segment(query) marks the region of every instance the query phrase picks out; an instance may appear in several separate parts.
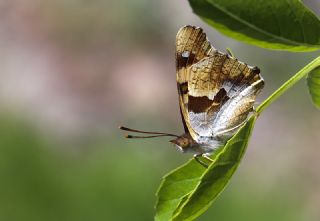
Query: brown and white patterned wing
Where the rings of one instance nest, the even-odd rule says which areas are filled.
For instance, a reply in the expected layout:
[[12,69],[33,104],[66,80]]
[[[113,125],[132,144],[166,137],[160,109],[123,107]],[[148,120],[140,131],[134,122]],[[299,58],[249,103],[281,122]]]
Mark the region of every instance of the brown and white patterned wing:
[[[253,110],[253,106],[257,95],[264,86],[263,80],[259,74],[260,70],[256,67],[251,67],[226,54],[216,51],[211,56],[203,59],[197,63],[191,66],[189,73],[188,90],[188,118],[190,125],[198,136],[205,137],[214,137],[227,138],[233,135],[237,130],[246,120],[249,113]],[[201,142],[197,136],[196,141]]]
[[255,98],[258,93],[263,86],[263,80],[259,74],[259,68],[249,66],[228,55],[218,51],[212,47],[201,29],[190,26],[181,28],[177,35],[177,49],[176,53],[177,65],[177,79],[180,105],[185,127],[191,135],[196,141],[201,142],[200,137],[204,137],[225,136],[232,135],[236,130],[246,119],[253,106]]
[[202,29],[192,26],[185,26],[180,29],[177,34],[176,39],[176,54],[177,84],[179,96],[179,101],[181,114],[184,127],[186,133],[190,133],[193,138],[197,136],[190,123],[188,115],[188,74],[191,66],[199,61],[204,58],[210,56],[212,49],[211,45]]

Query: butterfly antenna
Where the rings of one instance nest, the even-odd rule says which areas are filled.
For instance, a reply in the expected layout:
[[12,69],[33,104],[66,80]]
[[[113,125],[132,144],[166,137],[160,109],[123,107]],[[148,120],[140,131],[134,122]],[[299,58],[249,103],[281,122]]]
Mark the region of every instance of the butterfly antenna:
[[180,137],[177,135],[168,133],[156,132],[143,131],[129,128],[123,126],[119,126],[120,131],[121,130],[133,132],[138,133],[149,134],[153,134],[149,136],[141,136],[129,135],[125,135],[126,138],[152,138],[165,136],[169,136]]
[[144,136],[139,136],[129,135],[125,135],[125,138],[152,138],[166,136],[170,136],[172,135],[164,134],[162,135],[158,135]]

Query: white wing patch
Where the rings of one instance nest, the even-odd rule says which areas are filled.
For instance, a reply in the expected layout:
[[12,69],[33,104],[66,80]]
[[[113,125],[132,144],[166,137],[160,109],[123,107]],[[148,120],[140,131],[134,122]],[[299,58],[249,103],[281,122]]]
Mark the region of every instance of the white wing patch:
[[210,139],[214,139],[219,138],[223,140],[229,139],[243,124],[247,118],[249,113],[252,111],[256,96],[260,92],[261,87],[256,86],[263,82],[262,79],[249,86],[244,88],[239,86],[232,86],[232,82],[225,82],[224,86],[229,93],[230,99],[220,108],[219,112],[209,115],[210,112],[205,112],[199,113],[189,112],[189,118],[192,126],[195,132],[199,134],[196,141],[202,143],[209,142]]

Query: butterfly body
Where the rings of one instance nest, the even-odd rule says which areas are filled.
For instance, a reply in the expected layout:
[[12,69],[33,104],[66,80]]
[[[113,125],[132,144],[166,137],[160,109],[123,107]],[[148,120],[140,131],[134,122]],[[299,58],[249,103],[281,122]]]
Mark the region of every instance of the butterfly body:
[[177,82],[179,97],[179,102],[185,133],[171,142],[184,152],[193,152],[198,155],[205,154],[209,154],[219,147],[225,144],[237,131],[246,121],[247,117],[253,110],[253,106],[257,95],[264,86],[264,82],[260,74],[259,68],[251,66],[239,61],[234,57],[216,50],[210,43],[202,29],[194,26],[185,26],[179,30],[176,39],[176,56]]
[[199,141],[195,141],[191,136],[189,133],[186,133],[181,135],[177,138],[173,140],[170,140],[171,143],[175,144],[178,150],[184,153],[188,153],[186,152],[192,153],[197,155],[208,154],[215,150],[218,147],[224,144],[224,141],[211,137],[199,137],[200,139]]

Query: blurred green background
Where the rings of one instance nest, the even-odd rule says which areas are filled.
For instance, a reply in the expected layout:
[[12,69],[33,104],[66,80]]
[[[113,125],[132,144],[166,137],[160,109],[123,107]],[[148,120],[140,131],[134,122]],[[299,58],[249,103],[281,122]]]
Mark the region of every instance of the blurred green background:
[[[187,1],[111,0],[60,0],[52,1],[30,0],[0,1],[0,206],[0,220],[152,220],[154,214],[155,194],[162,176],[191,157],[177,152],[166,138],[149,140],[125,140],[116,127],[121,124],[145,130],[183,133],[178,105],[175,78],[174,52],[176,31],[183,25],[190,24],[203,27],[214,46],[223,51],[229,46],[240,60],[260,67],[266,82],[265,89],[259,98],[260,102],[287,79],[315,57],[318,53],[289,53],[277,51],[269,51],[237,42],[223,36],[205,24],[192,13]],[[279,220],[283,221],[306,220],[320,220],[320,135],[320,112],[311,105],[305,81],[302,81],[262,114],[258,120],[244,160],[229,185],[216,202],[199,220]],[[305,3],[319,15],[320,3],[316,0],[309,0]]]

